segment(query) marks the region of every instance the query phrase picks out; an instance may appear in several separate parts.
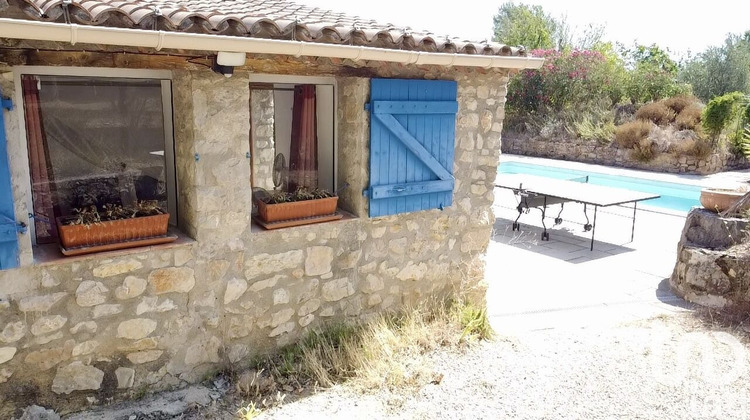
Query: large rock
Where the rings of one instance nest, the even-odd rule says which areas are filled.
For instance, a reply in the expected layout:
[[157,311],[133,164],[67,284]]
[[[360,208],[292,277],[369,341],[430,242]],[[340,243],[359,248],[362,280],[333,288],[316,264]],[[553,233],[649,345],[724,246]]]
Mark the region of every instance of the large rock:
[[750,225],[750,221],[744,219],[719,217],[716,213],[700,208],[695,208],[688,214],[682,234],[682,242],[695,247],[714,249],[724,249],[742,242]]
[[63,327],[67,321],[66,317],[59,315],[55,315],[53,316],[48,316],[40,317],[37,321],[33,323],[30,329],[33,335],[37,336],[42,335],[48,334],[56,331]]
[[80,283],[76,291],[76,302],[79,306],[88,307],[98,305],[104,303],[107,299],[108,288],[102,283],[88,280],[90,281],[84,281]]
[[33,405],[24,409],[22,414],[19,420],[60,420],[61,417],[54,410],[45,408],[37,405]]
[[307,256],[305,260],[305,275],[312,276],[322,275],[331,271],[331,265],[333,258],[333,248],[326,246],[307,247]]
[[52,391],[58,394],[69,394],[74,391],[91,390],[98,390],[101,386],[104,376],[104,372],[92,366],[84,365],[81,361],[76,361],[66,366],[59,368],[52,384]]
[[24,336],[26,332],[26,328],[25,324],[21,321],[14,322],[10,322],[5,326],[0,334],[0,342],[5,343],[11,343],[15,342],[19,340]]
[[122,300],[130,299],[138,296],[142,294],[145,290],[147,285],[147,281],[145,279],[133,276],[127,276],[124,280],[122,285],[116,288],[115,293],[116,298]]
[[131,259],[129,260],[104,264],[93,269],[93,275],[96,277],[103,278],[110,277],[134,271],[138,269],[142,268],[142,263],[136,260]]
[[117,379],[118,387],[120,389],[124,389],[133,387],[135,375],[135,369],[131,368],[120,367],[115,370],[115,375]]
[[750,276],[750,241],[743,231],[749,225],[747,220],[720,217],[715,213],[702,209],[693,209],[688,215],[678,247],[677,261],[669,283],[674,292],[688,301],[704,306],[716,308],[732,307],[742,309],[750,307],[750,285],[747,281]]
[[184,267],[171,267],[157,270],[150,273],[148,279],[154,294],[160,294],[176,292],[181,293],[187,293],[194,287],[195,283],[194,271],[190,268]]
[[153,332],[156,328],[157,322],[153,320],[144,318],[138,318],[126,321],[119,324],[117,331],[117,337],[136,340],[144,338]]
[[219,351],[222,346],[221,341],[215,337],[210,337],[209,339],[192,345],[187,350],[185,356],[185,363],[189,366],[194,366],[205,363],[218,363],[220,360],[219,355]]
[[143,298],[136,308],[136,314],[141,315],[145,313],[150,313],[154,312],[158,313],[170,311],[176,309],[177,305],[170,299],[165,299],[159,303],[158,300],[159,298],[155,296],[148,296]]
[[354,288],[348,278],[344,277],[339,279],[329,281],[322,285],[322,295],[323,299],[330,302],[337,301],[354,294]]
[[54,294],[27,297],[20,299],[18,303],[19,310],[23,312],[47,312],[58,302],[68,294],[64,292],[52,293]]
[[123,312],[123,306],[119,304],[102,304],[96,306],[93,310],[92,315],[94,319],[114,315]]
[[0,347],[0,364],[2,364],[9,361],[13,358],[16,353],[17,349],[16,347]]
[[242,296],[248,288],[248,284],[246,280],[237,278],[233,278],[227,282],[226,290],[224,296],[224,304],[228,304],[236,300]]
[[248,259],[245,264],[245,275],[248,280],[264,274],[269,274],[295,268],[303,263],[304,253],[300,250],[293,250],[287,252],[273,255],[267,254],[257,254]]

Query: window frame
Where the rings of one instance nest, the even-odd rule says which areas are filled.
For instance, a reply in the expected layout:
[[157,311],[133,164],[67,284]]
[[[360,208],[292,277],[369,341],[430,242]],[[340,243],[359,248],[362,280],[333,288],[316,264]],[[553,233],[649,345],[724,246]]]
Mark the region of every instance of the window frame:
[[[67,76],[97,78],[144,79],[159,80],[161,84],[161,90],[164,126],[165,173],[166,172],[168,210],[170,214],[170,225],[178,225],[178,214],[177,193],[179,186],[176,171],[176,162],[174,142],[174,119],[172,93],[173,74],[168,70],[130,69],[79,67],[30,66],[14,66],[13,71],[14,92],[17,99],[19,135],[19,149],[24,155],[26,164],[25,169],[29,172],[28,141],[26,129],[21,76],[25,75],[46,76]],[[28,213],[33,214],[33,198],[30,173],[26,172],[28,183],[23,185],[27,196],[26,203]],[[33,247],[37,246],[36,240],[35,223],[28,223],[30,241]]]
[[[332,139],[333,159],[333,167],[331,168],[333,177],[333,193],[338,192],[338,114],[339,110],[338,101],[338,87],[336,77],[318,76],[289,75],[267,74],[257,74],[253,73],[249,75],[249,84],[301,84],[324,85],[333,86],[333,111],[332,115],[333,121],[333,135]],[[252,148],[254,139],[251,131],[249,141]],[[252,114],[248,117],[252,119]]]

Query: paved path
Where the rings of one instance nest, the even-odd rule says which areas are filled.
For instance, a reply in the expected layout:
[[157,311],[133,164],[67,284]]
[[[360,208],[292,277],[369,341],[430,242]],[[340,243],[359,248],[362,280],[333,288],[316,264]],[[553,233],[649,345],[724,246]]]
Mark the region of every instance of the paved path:
[[[518,201],[511,191],[497,188],[494,210],[497,219],[487,255],[488,304],[493,325],[498,332],[505,333],[540,329],[614,324],[682,311],[689,306],[670,292],[667,282],[675,263],[677,246],[684,223],[685,213],[664,212],[640,204],[637,216],[634,241],[630,242],[632,208],[599,208],[594,252],[590,250],[591,232],[583,232],[583,205],[567,203],[563,215],[566,221],[550,230],[550,241],[541,241],[540,211],[534,209],[520,217],[521,230],[514,232],[510,226],[518,214],[515,208]],[[573,168],[632,176],[644,176],[643,172],[566,163]],[[705,177],[678,176],[681,182],[710,183]],[[561,164],[540,159],[505,157],[509,159],[546,164]],[[674,181],[675,175],[659,175],[664,180]],[[547,219],[548,229],[554,221]]]

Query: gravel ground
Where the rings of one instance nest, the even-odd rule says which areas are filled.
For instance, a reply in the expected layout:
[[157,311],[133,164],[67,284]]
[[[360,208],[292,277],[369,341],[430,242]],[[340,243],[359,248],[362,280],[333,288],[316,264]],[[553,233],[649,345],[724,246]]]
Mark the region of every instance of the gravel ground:
[[609,328],[559,329],[522,333],[512,337],[499,337],[459,352],[439,351],[431,358],[434,370],[444,375],[440,384],[427,384],[416,392],[376,391],[361,393],[344,384],[265,412],[261,419],[342,419],[365,418],[424,419],[495,419],[500,418],[543,419],[741,419],[748,418],[748,347],[740,336],[704,326],[689,314],[676,314]]
[[[748,419],[750,406],[748,329],[720,326],[718,322],[702,322],[693,312],[682,312],[613,326],[580,328],[561,328],[517,333],[459,349],[442,349],[431,354],[429,360],[437,383],[426,383],[418,390],[359,390],[348,383],[295,399],[293,391],[281,406],[264,411],[257,419],[507,419]],[[146,399],[74,415],[68,419],[95,420],[237,419],[237,409],[243,405],[242,398],[232,392],[233,386],[221,377],[208,386],[197,385],[184,390],[160,394]]]

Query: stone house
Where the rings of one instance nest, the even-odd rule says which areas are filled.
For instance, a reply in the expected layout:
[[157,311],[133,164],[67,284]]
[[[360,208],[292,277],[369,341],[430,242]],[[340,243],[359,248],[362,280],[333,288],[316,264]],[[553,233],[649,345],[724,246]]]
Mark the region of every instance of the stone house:
[[[326,322],[362,318],[419,301],[432,294],[448,293],[459,283],[478,284],[483,274],[481,257],[488,243],[493,220],[491,209],[508,77],[516,69],[539,67],[541,60],[526,57],[523,50],[495,44],[463,42],[281,1],[152,2],[0,0],[0,85],[3,108],[0,135],[0,416],[32,403],[63,409],[124,397],[141,389],[163,389],[195,382],[229,364],[242,364],[253,356],[292,342],[308,330]],[[62,256],[55,219],[85,205],[153,199],[169,212],[170,236],[175,242],[73,256]],[[337,190],[339,220],[271,230],[260,227],[253,209],[253,187],[286,188],[296,184]]]

